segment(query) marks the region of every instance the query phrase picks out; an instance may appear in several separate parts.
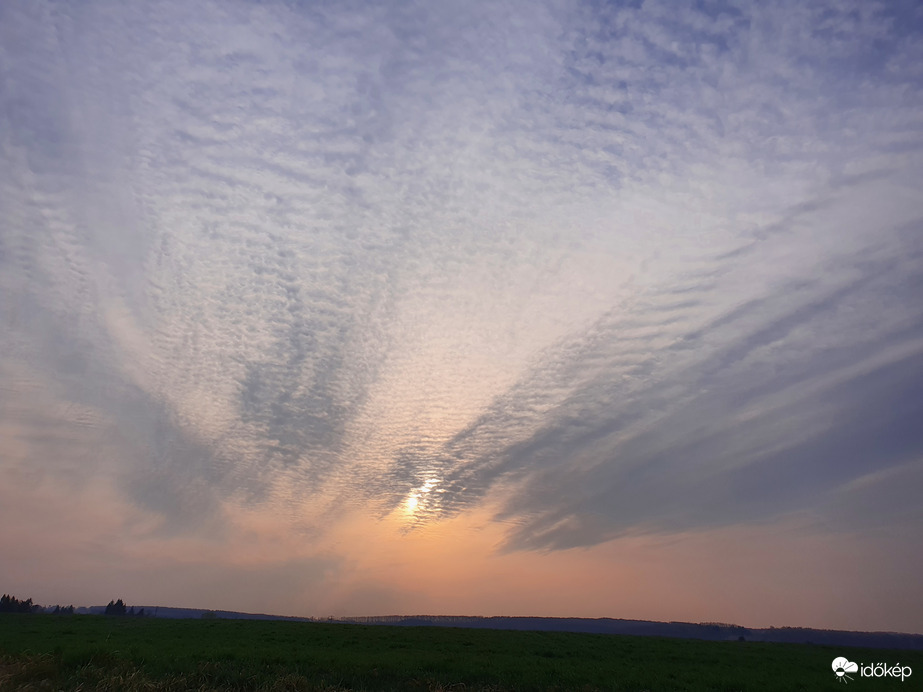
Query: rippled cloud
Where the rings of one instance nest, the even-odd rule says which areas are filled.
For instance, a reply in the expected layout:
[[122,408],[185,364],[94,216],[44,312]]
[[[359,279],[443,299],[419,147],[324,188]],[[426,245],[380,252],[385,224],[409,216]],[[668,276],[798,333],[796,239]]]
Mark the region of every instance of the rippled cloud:
[[923,205],[918,190],[923,170],[923,18],[916,3],[501,3],[429,4],[12,2],[0,7],[0,350],[1,469],[25,484],[110,482],[125,501],[157,517],[157,535],[222,534],[238,507],[307,517],[321,533],[358,508],[376,518],[399,512],[411,530],[488,506],[505,532],[503,550],[556,550],[599,544],[620,536],[720,528],[806,515],[829,531],[861,531],[884,522],[915,532],[923,519],[905,488],[919,480],[923,458],[920,393],[923,382]]

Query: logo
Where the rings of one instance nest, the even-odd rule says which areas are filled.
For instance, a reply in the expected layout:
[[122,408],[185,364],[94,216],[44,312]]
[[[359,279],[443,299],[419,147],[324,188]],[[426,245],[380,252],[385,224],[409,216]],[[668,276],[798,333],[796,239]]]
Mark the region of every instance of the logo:
[[838,682],[847,683],[854,679],[849,673],[858,673],[860,677],[884,678],[889,677],[900,679],[902,682],[912,674],[911,666],[902,666],[898,663],[892,666],[886,663],[876,663],[870,664],[850,662],[846,657],[836,657],[831,664]]
[[849,661],[844,657],[838,657],[833,660],[832,665],[833,670],[839,682],[847,683],[853,679],[848,673],[856,673],[859,669],[858,664]]

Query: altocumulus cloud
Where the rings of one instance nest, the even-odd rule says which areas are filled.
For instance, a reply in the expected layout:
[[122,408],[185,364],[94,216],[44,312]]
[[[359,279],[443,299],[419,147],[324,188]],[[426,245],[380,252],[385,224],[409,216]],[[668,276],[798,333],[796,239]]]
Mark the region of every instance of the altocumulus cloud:
[[923,21],[918,3],[544,3],[385,4],[10,2],[1,7],[0,320],[3,467],[31,480],[111,478],[128,500],[165,518],[161,529],[179,533],[208,525],[227,501],[280,508],[310,506],[320,522],[336,522],[336,508],[369,504],[385,514],[413,498],[411,522],[430,522],[491,501],[508,528],[508,549],[554,549],[591,545],[628,532],[724,526],[807,512],[834,528],[861,528],[881,518],[919,528],[914,498],[894,490],[920,480],[923,371],[923,203],[918,192],[923,166]]

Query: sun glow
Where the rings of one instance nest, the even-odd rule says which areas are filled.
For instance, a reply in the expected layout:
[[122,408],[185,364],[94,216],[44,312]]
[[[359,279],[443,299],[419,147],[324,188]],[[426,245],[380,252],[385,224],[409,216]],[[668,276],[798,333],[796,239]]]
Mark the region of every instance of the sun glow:
[[444,490],[435,488],[442,479],[434,478],[430,478],[421,486],[411,489],[404,503],[404,509],[405,513],[412,516],[416,514],[418,509],[421,509],[421,504],[425,501],[426,495],[432,492],[444,492]]

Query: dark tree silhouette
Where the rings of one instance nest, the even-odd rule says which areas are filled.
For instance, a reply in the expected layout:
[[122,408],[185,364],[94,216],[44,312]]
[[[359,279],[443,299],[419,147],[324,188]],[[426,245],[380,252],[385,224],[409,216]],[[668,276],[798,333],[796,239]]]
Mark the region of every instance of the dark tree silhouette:
[[3,594],[0,598],[0,612],[14,612],[23,613],[40,612],[42,607],[33,603],[31,598],[24,601],[18,599],[8,594]]
[[116,601],[110,601],[105,610],[105,615],[124,616],[127,614],[127,607],[121,598]]

